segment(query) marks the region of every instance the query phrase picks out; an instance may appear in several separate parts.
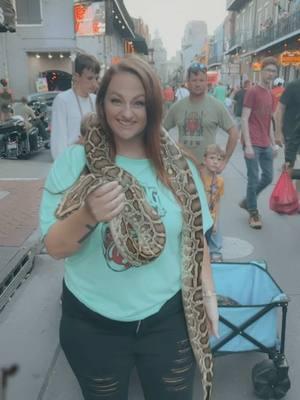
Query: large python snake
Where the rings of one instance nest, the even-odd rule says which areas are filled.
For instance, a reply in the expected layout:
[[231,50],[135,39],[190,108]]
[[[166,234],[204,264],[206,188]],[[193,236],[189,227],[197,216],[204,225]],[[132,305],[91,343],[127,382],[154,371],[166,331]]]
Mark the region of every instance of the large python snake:
[[[62,219],[82,207],[88,194],[106,182],[117,180],[123,187],[125,195],[125,205],[121,213],[110,221],[109,225],[116,245],[121,255],[133,266],[141,266],[158,257],[163,250],[166,240],[165,229],[160,217],[152,207],[146,201],[144,192],[135,178],[119,167],[111,160],[108,136],[98,120],[94,117],[84,142],[86,157],[87,171],[83,172],[75,183],[65,194],[56,211],[56,217]],[[193,177],[187,162],[181,151],[169,136],[167,132],[161,129],[161,153],[164,165],[173,191],[182,204],[183,216],[182,247],[182,294],[185,317],[191,344],[196,361],[200,368],[205,400],[211,399],[213,371],[213,362],[209,342],[207,319],[203,301],[201,273],[204,247],[201,205]]]

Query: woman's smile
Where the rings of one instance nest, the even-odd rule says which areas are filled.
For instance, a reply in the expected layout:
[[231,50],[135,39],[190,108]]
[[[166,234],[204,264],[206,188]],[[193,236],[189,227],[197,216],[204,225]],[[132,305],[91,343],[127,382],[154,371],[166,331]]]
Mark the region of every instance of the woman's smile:
[[127,142],[143,145],[143,134],[147,121],[147,117],[145,101],[145,90],[139,78],[134,74],[126,72],[122,72],[113,77],[108,87],[104,102],[105,113],[107,122],[112,132],[117,148],[122,147]]

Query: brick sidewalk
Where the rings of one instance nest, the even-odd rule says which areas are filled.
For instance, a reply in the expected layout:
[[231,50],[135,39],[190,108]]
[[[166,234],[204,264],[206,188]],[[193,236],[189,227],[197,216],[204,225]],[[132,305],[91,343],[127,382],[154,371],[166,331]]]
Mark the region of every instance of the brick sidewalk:
[[16,247],[21,246],[24,242],[38,226],[38,220],[39,206],[41,198],[44,180],[14,181],[15,180],[8,181],[0,180],[0,194],[3,193],[0,197],[0,246],[9,246]]

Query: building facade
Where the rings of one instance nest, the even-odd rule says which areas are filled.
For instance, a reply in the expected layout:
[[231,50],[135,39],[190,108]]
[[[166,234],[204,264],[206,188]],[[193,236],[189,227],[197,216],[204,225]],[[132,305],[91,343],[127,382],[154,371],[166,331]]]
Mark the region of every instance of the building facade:
[[191,21],[185,26],[184,35],[182,41],[181,52],[182,50],[182,57],[183,67],[186,71],[188,67],[194,60],[199,60],[203,49],[207,43],[208,37],[207,26],[204,21],[198,21]]
[[158,32],[155,32],[154,37],[151,42],[151,47],[153,50],[153,66],[157,73],[160,79],[162,85],[164,85],[168,83],[168,69],[167,56],[167,52],[163,44],[161,37],[160,37]]
[[231,35],[226,38],[228,45],[225,51],[227,63],[231,63],[234,61],[239,64],[241,80],[248,78],[254,81],[259,80],[260,72],[260,63],[263,58],[271,55],[277,58],[280,68],[279,75],[287,81],[292,80],[300,76],[300,0],[227,0],[227,9],[233,16],[231,20]]
[[71,85],[72,64],[77,52],[86,52],[94,55],[99,61],[103,71],[112,63],[116,62],[126,53],[147,53],[147,45],[145,41],[140,35],[136,35],[133,22],[126,9],[123,0],[87,1],[65,0],[34,0],[28,1],[14,0],[16,12],[16,33],[1,33],[0,44],[0,77],[5,77],[13,90],[16,98],[36,91],[36,82],[39,77],[46,77],[49,90],[64,90]]

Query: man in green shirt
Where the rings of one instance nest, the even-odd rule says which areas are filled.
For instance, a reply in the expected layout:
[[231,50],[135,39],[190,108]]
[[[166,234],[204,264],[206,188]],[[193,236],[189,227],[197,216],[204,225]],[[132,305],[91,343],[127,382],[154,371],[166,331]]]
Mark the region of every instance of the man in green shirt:
[[204,64],[194,63],[187,69],[187,85],[190,92],[190,95],[174,104],[169,110],[164,120],[163,126],[168,130],[177,126],[179,141],[192,152],[198,161],[202,164],[204,152],[207,146],[211,144],[215,144],[217,131],[219,127],[229,134],[229,136],[226,147],[226,154],[221,170],[223,170],[230,158],[236,146],[238,138],[238,131],[232,118],[222,103],[211,96],[207,95],[207,68]]
[[226,97],[227,93],[227,88],[221,83],[223,82],[219,82],[215,87],[213,91],[213,96],[224,104],[225,102]]

